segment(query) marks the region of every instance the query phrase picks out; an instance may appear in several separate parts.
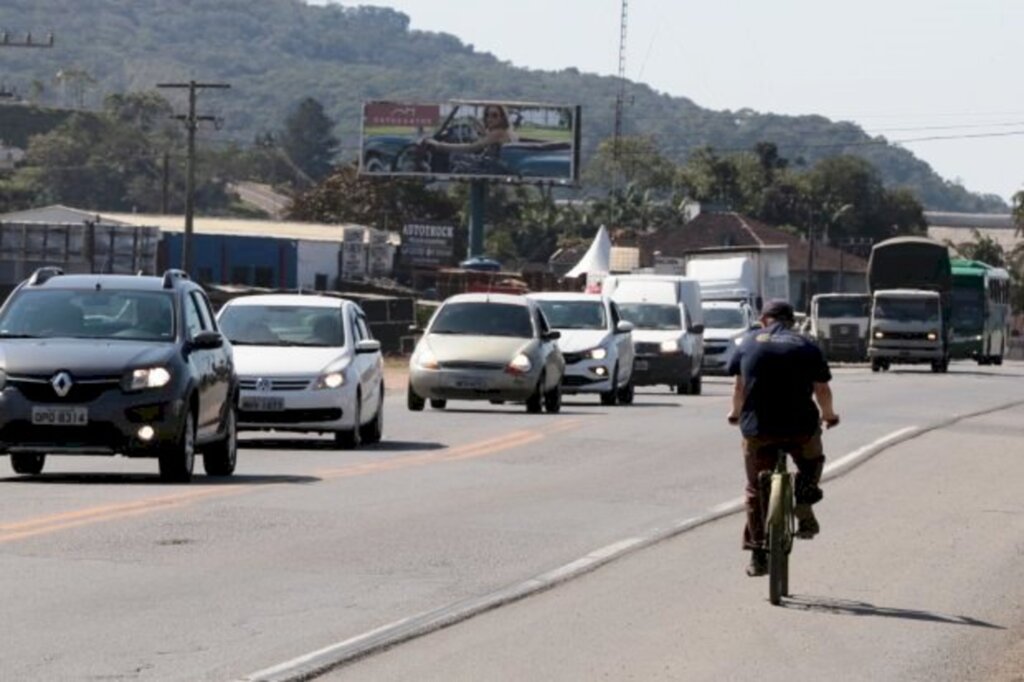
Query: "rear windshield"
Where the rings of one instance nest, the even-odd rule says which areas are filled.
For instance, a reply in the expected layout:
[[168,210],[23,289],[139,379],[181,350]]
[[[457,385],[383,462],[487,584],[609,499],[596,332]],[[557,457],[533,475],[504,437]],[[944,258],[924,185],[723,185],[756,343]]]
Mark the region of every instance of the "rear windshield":
[[148,291],[84,290],[62,289],[26,290],[17,294],[10,303],[0,319],[0,337],[76,338],[113,339],[168,342],[174,339],[174,302],[171,293]]
[[533,338],[533,327],[531,323],[529,308],[523,305],[481,302],[462,302],[443,305],[439,310],[428,332],[435,334],[501,336]]
[[559,329],[590,329],[602,330],[607,328],[604,305],[599,301],[560,301],[542,300],[538,302],[551,328]]
[[619,310],[623,319],[632,323],[637,329],[660,330],[682,330],[681,312],[679,306],[665,304],[629,303],[618,303]]
[[711,329],[737,329],[746,327],[745,316],[741,310],[725,308],[704,308],[703,311],[705,327]]
[[340,310],[336,308],[308,306],[254,305],[229,305],[224,308],[219,319],[221,330],[234,345],[255,345],[278,346],[284,345],[322,347],[340,347],[346,345]]

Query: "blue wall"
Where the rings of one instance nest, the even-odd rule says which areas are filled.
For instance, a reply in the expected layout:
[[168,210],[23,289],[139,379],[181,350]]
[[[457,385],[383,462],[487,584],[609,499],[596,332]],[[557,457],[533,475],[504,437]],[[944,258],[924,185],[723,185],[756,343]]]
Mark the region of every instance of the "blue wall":
[[[193,279],[215,283],[246,284],[276,288],[296,288],[297,276],[297,242],[292,240],[263,237],[193,234]],[[165,233],[161,235],[158,269],[180,268],[183,233]]]

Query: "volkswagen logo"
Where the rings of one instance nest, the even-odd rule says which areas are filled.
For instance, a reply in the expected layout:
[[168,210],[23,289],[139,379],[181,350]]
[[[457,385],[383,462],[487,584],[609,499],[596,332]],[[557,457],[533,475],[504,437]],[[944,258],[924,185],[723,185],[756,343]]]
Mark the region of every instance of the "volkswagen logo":
[[49,381],[57,396],[63,398],[67,396],[73,385],[73,381],[69,373],[65,371],[60,371]]
[[271,380],[266,378],[257,378],[256,382],[255,387],[257,391],[271,391],[273,388],[273,384]]

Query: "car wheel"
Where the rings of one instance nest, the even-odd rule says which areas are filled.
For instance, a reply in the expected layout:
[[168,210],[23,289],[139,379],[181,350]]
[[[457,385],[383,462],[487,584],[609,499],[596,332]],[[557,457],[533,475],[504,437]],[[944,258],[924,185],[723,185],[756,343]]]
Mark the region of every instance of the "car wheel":
[[161,479],[170,482],[187,482],[191,480],[194,468],[195,448],[195,422],[192,410],[188,407],[181,430],[176,442],[164,448],[159,455],[159,470]]
[[374,419],[363,427],[361,437],[363,442],[367,444],[373,444],[381,441],[383,432],[384,387],[382,383],[380,390],[380,399]]
[[549,413],[558,413],[561,408],[562,402],[561,383],[559,382],[550,390],[544,394],[544,408]]
[[361,395],[357,393],[354,411],[354,415],[353,428],[336,432],[335,435],[336,444],[343,449],[350,450],[357,449],[360,445],[362,441],[361,416]]
[[600,393],[600,401],[602,405],[611,406],[616,404],[618,396],[617,383],[618,385],[618,364],[616,364],[613,371],[611,385],[612,387],[609,391]]
[[364,172],[377,173],[388,172],[390,169],[387,163],[377,154],[368,154],[364,162]]
[[11,454],[11,466],[15,473],[30,475],[36,475],[41,473],[45,464],[46,454],[19,453]]
[[544,375],[541,375],[534,392],[526,401],[526,409],[528,413],[535,414],[542,412],[544,395],[543,388],[545,381]]
[[234,473],[237,460],[237,417],[235,407],[230,405],[225,423],[225,437],[220,441],[206,448],[203,457],[203,464],[206,474],[212,476],[228,476]]
[[425,406],[425,400],[415,393],[411,385],[407,388],[407,406],[409,410],[417,412],[423,410]]
[[432,409],[442,410],[446,408],[447,403],[447,399],[431,399],[430,404]]
[[619,389],[618,398],[618,402],[623,405],[629,405],[633,404],[635,396],[635,387],[632,378],[627,385]]

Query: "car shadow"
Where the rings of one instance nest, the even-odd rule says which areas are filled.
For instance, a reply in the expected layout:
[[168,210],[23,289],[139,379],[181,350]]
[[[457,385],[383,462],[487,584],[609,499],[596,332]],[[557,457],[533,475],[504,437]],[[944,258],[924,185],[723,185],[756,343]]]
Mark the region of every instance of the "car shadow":
[[[524,406],[517,409],[515,405],[510,405],[505,409],[500,409],[500,405],[493,408],[475,408],[461,407],[457,408],[447,407],[441,410],[431,410],[434,412],[447,412],[457,414],[525,414],[538,417],[545,415],[551,417],[581,415],[592,415],[601,413],[589,411],[578,411],[561,409],[559,412],[553,414],[546,411],[534,414],[526,413]],[[581,408],[586,406],[580,403]]]
[[921,610],[879,606],[867,602],[806,595],[793,595],[781,601],[781,606],[791,609],[825,614],[849,616],[865,616],[891,618],[977,627],[1000,630],[1005,630],[1005,627],[967,616],[945,614]]
[[298,439],[276,438],[238,440],[239,449],[263,449],[286,450],[350,452],[402,452],[425,451],[442,449],[449,446],[435,442],[405,441],[397,441],[385,439],[381,443],[361,445],[357,451],[341,449],[333,439]]
[[14,476],[0,479],[4,483],[33,484],[77,484],[104,485],[109,484],[154,485],[219,486],[286,484],[309,484],[321,481],[320,477],[300,475],[266,475],[248,474],[219,477],[206,476],[197,472],[190,483],[177,483],[161,480],[159,475],[154,473],[134,473],[70,472],[68,473],[45,473],[29,476]]
[[939,373],[933,372],[929,369],[921,368],[917,369],[907,368],[898,369],[894,368],[882,373],[906,375],[934,375],[938,377],[946,375],[969,376],[978,376],[988,378],[1020,380],[1020,374],[1002,373],[997,370],[988,372],[980,370],[955,368],[951,366],[947,373]]

